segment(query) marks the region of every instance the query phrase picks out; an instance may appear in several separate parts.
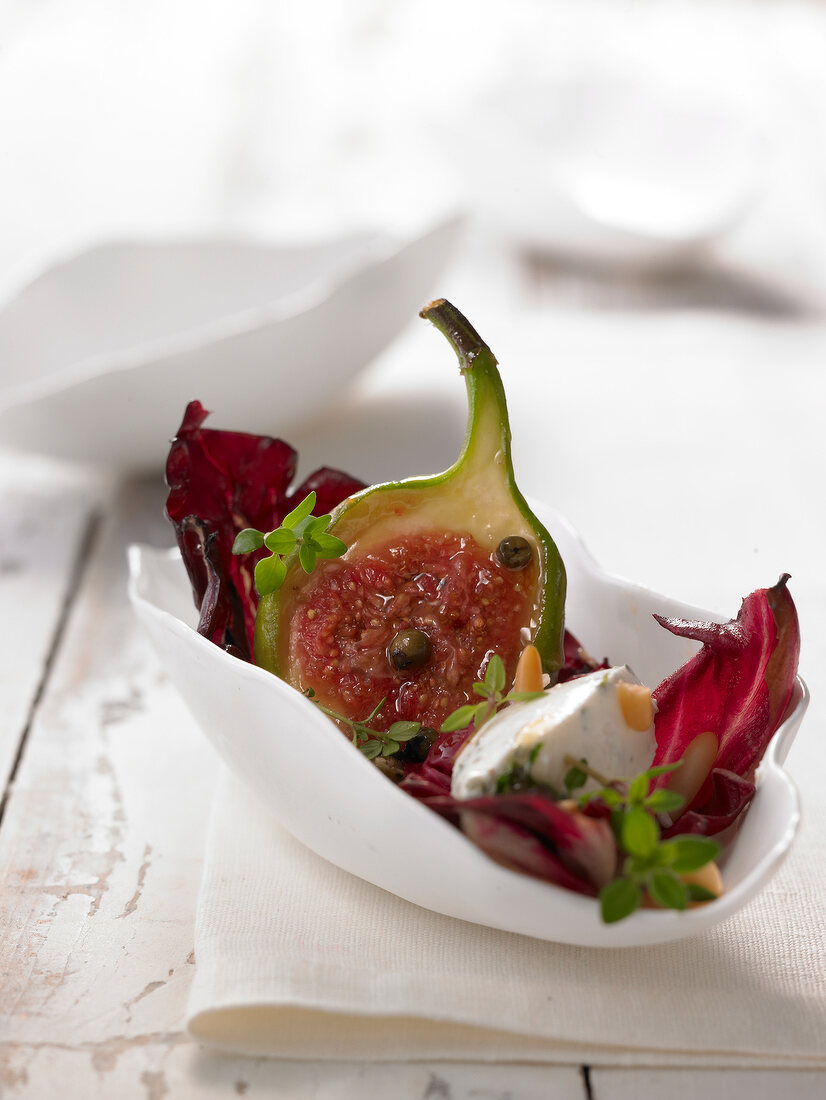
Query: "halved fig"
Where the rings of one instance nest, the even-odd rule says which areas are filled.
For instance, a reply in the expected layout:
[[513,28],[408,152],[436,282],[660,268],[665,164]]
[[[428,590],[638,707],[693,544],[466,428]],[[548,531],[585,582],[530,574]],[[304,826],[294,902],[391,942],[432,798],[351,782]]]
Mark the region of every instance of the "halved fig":
[[255,631],[255,661],[303,691],[311,688],[320,701],[351,718],[363,718],[385,700],[371,724],[384,729],[398,719],[413,719],[435,729],[456,708],[474,699],[473,683],[482,679],[491,654],[501,655],[510,685],[522,647],[533,642],[553,683],[563,662],[565,572],[557,547],[515,486],[511,457],[511,435],[504,391],[494,355],[468,322],[450,303],[439,299],[420,312],[446,336],[456,352],[466,382],[469,410],[466,436],[459,460],[444,473],[370,487],[345,500],[336,509],[329,529],[349,547],[342,559],[319,561],[312,575],[305,574],[297,556],[290,560],[282,588],[260,600]]

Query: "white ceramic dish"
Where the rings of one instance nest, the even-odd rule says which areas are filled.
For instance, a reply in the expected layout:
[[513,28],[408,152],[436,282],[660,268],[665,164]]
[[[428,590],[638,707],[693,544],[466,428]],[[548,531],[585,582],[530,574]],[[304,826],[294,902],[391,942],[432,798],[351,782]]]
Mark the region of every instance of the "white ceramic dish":
[[[618,74],[599,66],[569,76],[520,77],[491,92],[488,100],[450,137],[452,153],[468,173],[467,186],[477,208],[524,247],[599,262],[645,267],[680,262],[727,231],[748,209],[761,186],[766,151],[754,126],[732,107],[697,92],[681,95],[664,83],[639,72]],[[497,154],[481,173],[476,170],[477,158],[467,154],[471,149],[496,148]]]
[[225,423],[243,423],[247,431],[265,433],[272,424],[274,408],[283,430],[335,403],[348,380],[371,361],[408,322],[432,291],[457,237],[459,223],[452,218],[417,237],[403,241],[367,234],[305,247],[272,247],[245,242],[113,243],[82,253],[52,268],[29,285],[0,312],[0,443],[20,449],[127,470],[157,468],[188,401],[196,397],[208,408],[220,408]]
[[[280,823],[312,850],[342,868],[420,906],[461,919],[543,939],[584,946],[619,947],[661,943],[697,934],[734,913],[759,891],[787,855],[799,821],[798,795],[782,765],[809,701],[804,683],[798,679],[786,720],[775,735],[760,768],[758,790],[723,870],[728,891],[716,902],[687,912],[639,911],[622,923],[603,925],[595,901],[516,873],[493,863],[453,827],[385,779],[311,702],[269,673],[227,655],[194,631],[196,616],[185,571],[177,553],[132,546],[130,553],[130,596],[163,664],[203,729],[229,766],[267,803]],[[568,622],[587,649],[630,664],[645,683],[656,683],[694,652],[697,644],[673,636],[655,623],[650,612],[704,619],[714,616],[602,573],[572,529],[554,511],[533,505],[556,540],[565,561],[569,577]]]

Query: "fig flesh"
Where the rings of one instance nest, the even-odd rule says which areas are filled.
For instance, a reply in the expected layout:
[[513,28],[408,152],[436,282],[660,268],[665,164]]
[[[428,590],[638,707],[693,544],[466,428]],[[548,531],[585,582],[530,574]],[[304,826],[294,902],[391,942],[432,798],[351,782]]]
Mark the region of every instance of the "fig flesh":
[[[511,456],[511,434],[504,391],[494,355],[462,315],[445,300],[437,300],[420,313],[445,335],[457,354],[468,395],[468,425],[463,448],[457,462],[442,474],[371,486],[345,500],[335,509],[329,530],[348,545],[347,554],[335,561],[319,561],[312,575],[305,574],[297,558],[290,559],[282,588],[260,599],[255,630],[255,661],[304,692],[310,687],[321,701],[349,717],[364,716],[383,698],[386,702],[374,724],[379,727],[404,717],[438,727],[440,720],[473,697],[473,687],[494,651],[504,660],[510,684],[522,646],[532,641],[540,653],[544,669],[554,683],[563,661],[565,570],[551,536],[529,508],[515,484]],[[400,631],[425,632],[429,642],[428,660],[400,670],[389,658],[390,645]],[[501,545],[505,543],[520,550],[502,562]]]

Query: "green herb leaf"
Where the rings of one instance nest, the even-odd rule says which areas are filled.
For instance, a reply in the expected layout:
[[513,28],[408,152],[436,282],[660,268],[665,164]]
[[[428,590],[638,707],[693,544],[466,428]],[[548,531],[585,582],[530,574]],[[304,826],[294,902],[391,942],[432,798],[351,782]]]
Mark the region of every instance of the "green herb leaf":
[[[576,767],[571,767],[564,778],[564,783],[566,790],[570,793],[584,785],[588,778],[587,773]],[[581,763],[587,763],[586,759],[582,758]]]
[[608,806],[612,808],[618,806],[623,800],[622,796],[614,788],[602,788],[583,793],[579,798],[580,805],[585,807],[589,802],[599,800],[604,802]]
[[657,854],[659,850],[655,848],[653,852],[648,856],[627,856],[623,863],[623,874],[635,881],[639,881],[647,876],[649,872],[656,868],[659,864]]
[[317,556],[316,551],[310,546],[304,543],[299,548],[299,561],[305,573],[310,574],[314,571]]
[[648,857],[652,854],[659,840],[659,828],[656,822],[646,810],[638,806],[633,806],[628,811],[624,813],[621,828],[621,840],[624,850],[633,856]]
[[314,538],[325,532],[332,518],[332,514],[328,513],[315,517],[310,516],[306,532]]
[[607,784],[599,790],[580,794],[578,802],[583,807],[593,800],[602,800],[610,809],[610,823],[620,851],[624,856],[621,873],[599,893],[603,920],[610,923],[620,920],[635,910],[640,903],[642,889],[646,890],[659,906],[680,910],[685,909],[691,900],[711,900],[715,896],[704,888],[685,883],[679,875],[703,866],[719,854],[720,845],[705,837],[685,836],[663,842],[656,814],[672,814],[684,806],[684,797],[666,787],[650,791],[651,779],[671,772],[682,765],[682,761],[651,768],[629,781],[600,777],[582,759],[576,767],[574,757],[567,756],[565,762],[570,768],[565,781],[569,792],[580,777],[577,772],[594,777]]
[[671,870],[661,869],[653,872],[648,883],[648,892],[656,903],[665,908],[684,910],[688,903],[688,891],[685,884]]
[[311,526],[313,519],[312,515],[303,519],[293,526],[292,531],[293,529],[296,538],[303,541],[308,529]]
[[685,803],[683,796],[666,788],[658,788],[645,799],[645,806],[651,811],[655,813],[663,813],[672,814],[681,809]]
[[716,900],[718,896],[712,891],[696,883],[686,883],[689,900],[696,902],[706,902]]
[[347,545],[343,541],[335,536],[325,533],[321,533],[313,536],[312,544],[320,558],[328,560],[340,557],[347,551]]
[[479,708],[473,705],[465,705],[454,711],[445,721],[440,728],[440,733],[452,732],[466,727],[473,721]]
[[650,865],[658,867],[669,867],[673,862],[675,851],[671,847],[669,842],[663,842],[658,845],[650,860]]
[[617,807],[622,801],[622,796],[614,788],[605,788],[600,792],[596,792],[601,795],[603,801],[610,807]]
[[[316,704],[323,713],[349,727],[353,744],[358,746],[361,752],[370,759],[374,759],[380,754],[386,758],[400,751],[401,742],[407,741],[418,733],[421,727],[419,722],[401,720],[393,723],[387,733],[371,728],[369,724],[378,714],[386,702],[386,698],[382,698],[375,706],[365,720],[350,719],[315,699]],[[310,698],[315,698],[312,689],[307,689],[305,693]]]
[[602,919],[606,923],[614,923],[627,917],[638,908],[641,899],[639,887],[628,879],[618,878],[603,887],[599,895]]
[[633,804],[637,804],[642,803],[649,793],[650,782],[648,776],[644,773],[639,775],[630,783],[628,791],[628,801]]
[[282,526],[293,529],[302,521],[311,515],[316,502],[316,493],[313,491],[289,513],[282,519]]
[[545,692],[510,692],[504,699],[502,693],[505,685],[506,675],[504,664],[500,656],[494,653],[489,660],[483,681],[475,683],[471,690],[486,701],[480,704],[462,706],[448,716],[441,727],[441,732],[449,732],[460,729],[469,724],[472,719],[477,729],[504,705],[510,702],[530,700],[543,697]]
[[378,714],[380,712],[386,701],[386,697],[383,697],[376,705],[368,716],[364,721],[365,724],[371,722]]
[[506,676],[504,664],[501,658],[498,654],[493,654],[490,659],[487,666],[484,679],[485,684],[489,687],[492,693],[501,693],[505,686]]
[[334,536],[327,534],[325,530],[331,519],[330,513],[314,518],[311,513],[316,501],[316,493],[312,492],[285,517],[281,527],[265,534],[255,529],[245,529],[237,535],[233,545],[233,553],[247,553],[265,546],[270,550],[272,557],[263,560],[255,566],[255,582],[259,595],[267,595],[281,587],[286,571],[286,566],[282,559],[290,555],[298,544],[300,565],[308,575],[313,572],[317,558],[330,559],[342,556],[347,550],[346,543]]
[[388,736],[399,742],[405,742],[410,740],[420,732],[422,723],[414,721],[397,721],[391,725],[388,731]]
[[529,764],[532,766],[535,762],[545,742],[540,741],[535,744],[532,749],[529,756]]
[[656,766],[648,769],[644,774],[652,778],[672,772],[683,765],[683,760],[681,759],[670,764]]
[[674,851],[671,865],[674,870],[681,873],[697,870],[719,856],[721,847],[718,843],[705,837],[697,836],[684,836],[671,839],[670,843]]
[[282,527],[268,533],[264,539],[264,544],[272,553],[280,555],[288,555],[295,548],[296,542],[295,534],[290,530]]
[[286,566],[281,558],[273,556],[269,556],[262,559],[256,564],[254,572],[255,585],[260,595],[265,596],[280,588],[286,576]]
[[260,548],[264,545],[265,539],[263,533],[256,529],[248,528],[239,532],[235,538],[232,549],[232,554],[240,554],[252,552]]

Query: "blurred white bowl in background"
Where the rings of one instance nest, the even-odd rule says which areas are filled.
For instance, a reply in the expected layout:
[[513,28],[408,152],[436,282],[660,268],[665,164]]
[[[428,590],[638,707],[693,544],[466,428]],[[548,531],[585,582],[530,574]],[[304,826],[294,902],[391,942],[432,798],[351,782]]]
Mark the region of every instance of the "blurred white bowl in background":
[[553,79],[526,78],[492,91],[465,122],[451,132],[450,140],[474,208],[524,247],[597,261],[647,265],[673,261],[712,241],[733,225],[747,211],[763,180],[764,142],[751,116],[731,103],[719,102],[694,89],[689,92],[637,74],[611,74],[595,71]]
[[0,445],[127,470],[160,468],[187,402],[195,398],[219,414],[222,424],[242,424],[252,433],[283,431],[334,404],[347,382],[382,350],[437,290],[436,283],[457,238],[460,223],[452,218],[404,241],[371,233],[314,245],[283,247],[235,241],[109,243],[87,251],[49,269],[20,292],[0,314]]

